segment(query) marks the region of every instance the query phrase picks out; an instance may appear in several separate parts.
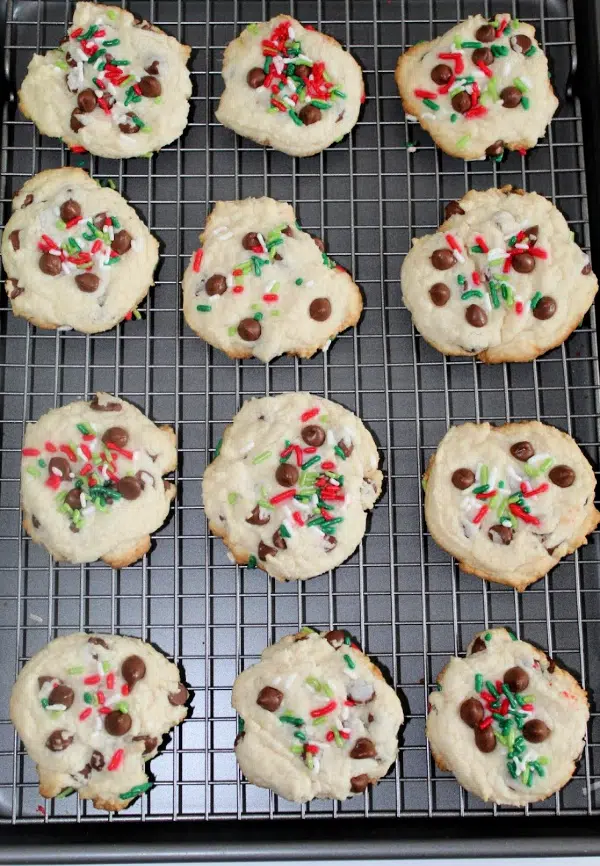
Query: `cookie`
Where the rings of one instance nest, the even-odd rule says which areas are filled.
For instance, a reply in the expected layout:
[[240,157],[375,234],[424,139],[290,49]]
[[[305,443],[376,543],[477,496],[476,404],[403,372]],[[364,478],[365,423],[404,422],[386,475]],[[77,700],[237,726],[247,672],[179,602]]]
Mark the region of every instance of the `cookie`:
[[326,255],[322,241],[301,230],[290,204],[265,198],[217,203],[207,222],[201,242],[205,245],[194,254],[183,278],[184,312],[188,324],[201,337],[233,358],[256,357],[265,362],[283,353],[309,357],[345,328],[356,324],[362,311],[362,294],[347,272]]
[[127,807],[133,799],[151,787],[144,763],[156,755],[164,735],[187,717],[188,691],[180,680],[179,670],[149,643],[130,637],[75,633],[52,640],[24,665],[13,688],[10,703],[10,716],[29,755],[37,766],[40,794],[44,797],[66,796],[76,790],[81,799],[91,799],[95,808],[117,811]]
[[366,528],[366,511],[372,509],[381,492],[382,474],[378,468],[379,456],[372,437],[358,417],[339,404],[305,392],[289,392],[277,396],[248,400],[226,430],[215,459],[205,470],[203,482],[204,508],[212,533],[223,538],[237,563],[262,568],[278,580],[297,580],[309,578],[336,567],[352,554],[362,539]]
[[336,40],[309,27],[286,15],[279,15],[269,21],[250,25],[226,47],[222,73],[225,85],[216,114],[220,122],[240,135],[293,156],[309,156],[320,152],[349,133],[356,123],[364,96],[362,70],[351,54],[343,49]]
[[430,709],[425,730],[436,763],[440,770],[452,772],[463,787],[483,800],[502,805],[522,806],[545,799],[561,789],[572,776],[584,745],[589,709],[586,693],[572,676],[540,650],[503,628],[497,628],[478,634],[468,648],[466,658],[452,657],[438,677],[437,690],[430,695]]
[[175,485],[161,477],[176,468],[177,456],[174,430],[167,426],[158,428],[135,407],[121,399],[99,392],[90,402],[74,402],[48,412],[36,422],[27,424],[22,450],[21,499],[24,527],[34,541],[45,546],[55,559],[77,563],[101,559],[114,568],[124,567],[141,558],[150,548],[150,535],[165,522],[176,491]]
[[474,355],[484,362],[528,361],[561,344],[579,324],[592,303],[598,287],[589,259],[577,245],[564,217],[550,201],[539,195],[506,187],[484,191],[470,191],[458,202],[450,202],[446,209],[447,219],[436,233],[416,239],[403,264],[401,277],[404,303],[412,315],[414,324],[426,341],[447,355]]
[[269,789],[288,800],[301,803],[317,798],[345,799],[364,792],[386,774],[398,754],[397,732],[404,719],[401,703],[396,693],[385,681],[380,671],[342,629],[320,633],[305,628],[301,633],[287,636],[263,651],[260,662],[241,673],[233,685],[232,706],[240,714],[240,731],[235,743],[236,756],[242,772],[252,784]]
[[535,420],[494,427],[487,423],[469,423],[450,429],[439,445],[424,475],[426,524],[435,541],[458,560],[462,569],[485,579],[511,586],[520,591],[543,576],[565,556],[587,542],[586,537],[600,522],[600,513],[594,508],[595,475],[592,467],[573,439],[562,431]]
[[153,273],[158,261],[158,243],[135,212],[114,189],[100,187],[83,169],[66,167],[44,171],[28,180],[13,200],[13,212],[3,233],[2,258],[8,277],[6,285],[13,313],[42,328],[70,327],[86,333],[94,333],[110,329],[131,313],[147,294],[153,282]]
[[523,152],[533,147],[544,134],[559,104],[550,82],[547,59],[535,38],[535,27],[502,14],[489,21],[480,15],[469,17],[433,41],[417,43],[399,58],[395,76],[405,112],[414,117],[446,153],[467,160],[489,157],[501,159],[505,149]]
[[58,47],[44,55],[34,54],[19,93],[20,111],[35,123],[41,133],[62,139],[69,147],[82,148],[95,155],[114,158],[142,156],[157,150],[177,139],[186,127],[191,93],[190,75],[186,66],[191,50],[147,21],[140,20],[124,9],[87,2],[77,2],[72,25]]

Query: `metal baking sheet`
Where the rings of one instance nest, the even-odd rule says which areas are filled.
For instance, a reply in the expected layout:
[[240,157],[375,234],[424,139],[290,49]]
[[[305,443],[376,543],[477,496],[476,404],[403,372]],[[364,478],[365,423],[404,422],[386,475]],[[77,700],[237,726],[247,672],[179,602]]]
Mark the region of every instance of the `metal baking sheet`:
[[[590,248],[581,109],[571,90],[575,37],[571,0],[525,0],[505,3],[444,0],[299,0],[295,2],[151,0],[123,4],[193,47],[191,62],[194,90],[189,126],[182,138],[153,158],[116,161],[71,154],[56,140],[43,137],[17,112],[14,94],[33,52],[52,48],[64,34],[73,6],[66,0],[8,0],[5,39],[9,98],[3,110],[1,195],[7,218],[11,196],[35,171],[67,164],[84,165],[100,180],[111,178],[163,243],[157,283],[142,308],[143,317],[96,336],[38,330],[11,316],[4,292],[0,302],[0,796],[0,821],[18,824],[53,825],[71,822],[146,824],[146,840],[154,822],[307,818],[318,821],[382,818],[542,815],[562,819],[600,813],[600,720],[593,711],[587,746],[575,777],[559,795],[525,809],[495,808],[462,791],[452,777],[434,768],[424,735],[427,694],[449,655],[462,651],[476,629],[501,624],[549,650],[593,692],[598,690],[599,549],[597,536],[522,595],[462,573],[428,536],[422,514],[421,471],[449,425],[467,420],[499,422],[535,417],[570,432],[596,466],[599,458],[598,389],[600,379],[594,309],[567,343],[530,364],[485,366],[472,360],[444,358],[416,334],[400,297],[399,270],[412,237],[432,231],[442,218],[444,204],[469,189],[512,184],[547,195],[566,214],[581,246]],[[226,425],[245,399],[292,389],[312,390],[359,413],[377,439],[387,481],[359,551],[336,571],[301,583],[276,584],[262,573],[232,566],[221,541],[209,537],[201,503],[201,476]],[[51,802],[39,797],[36,774],[8,720],[7,699],[15,676],[26,659],[53,637],[81,629],[133,634],[155,643],[182,664],[193,691],[193,712],[150,766],[157,785],[122,814],[110,817],[73,797]],[[237,719],[230,706],[230,687],[238,671],[255,662],[264,646],[302,625],[349,628],[400,688],[407,717],[396,765],[370,795],[345,802],[316,801],[305,807],[289,803],[240,779],[233,750]],[[103,388],[134,402],[157,422],[174,424],[180,447],[176,508],[143,561],[119,572],[102,565],[58,565],[24,536],[19,519],[19,450],[25,423],[53,407],[88,395]],[[351,271],[364,291],[365,311],[360,323],[311,360],[232,361],[191,333],[181,315],[179,281],[214,201],[265,194],[292,202],[305,229],[325,238],[330,255]],[[561,106],[547,137],[525,158],[513,153],[499,165],[485,161],[465,164],[435,149],[426,133],[403,116],[392,73],[400,51],[419,40],[435,37],[468,13],[508,11],[534,24],[548,54]],[[241,139],[215,122],[223,48],[246,23],[287,11],[344,42],[364,67],[368,99],[353,135],[316,157],[296,160]]]

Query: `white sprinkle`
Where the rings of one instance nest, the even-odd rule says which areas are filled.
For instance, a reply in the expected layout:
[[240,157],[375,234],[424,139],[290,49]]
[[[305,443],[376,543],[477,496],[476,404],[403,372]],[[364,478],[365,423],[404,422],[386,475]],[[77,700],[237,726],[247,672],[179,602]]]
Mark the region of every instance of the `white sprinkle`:
[[265,293],[270,293],[277,281],[273,280],[265,287],[264,292]]
[[61,254],[61,250],[52,248],[47,251],[52,255],[56,256],[60,256]]
[[329,484],[333,485],[334,486],[340,486],[338,481],[332,477],[330,477],[329,480]]
[[97,98],[99,98],[103,96],[103,92],[100,90],[94,90],[94,92]]
[[312,97],[308,96],[310,95],[305,95],[304,98],[305,103],[309,103],[312,102]]
[[295,39],[295,32],[293,27],[289,27],[288,32],[288,38],[291,40]]
[[228,234],[221,234],[218,236],[218,240],[221,241],[226,241],[232,238],[233,237],[233,233],[231,232],[226,233]]
[[283,685],[286,690],[290,689],[292,685],[297,677],[297,673],[292,673],[285,679]]
[[421,116],[422,119],[426,119],[437,120],[437,119],[436,115],[430,112],[423,112]]
[[341,720],[345,720],[348,718],[349,714],[349,709],[348,707],[344,705],[341,710],[340,716],[341,715]]
[[219,225],[212,233],[216,236],[229,232],[229,226],[225,225]]
[[532,89],[532,84],[531,79],[530,79],[525,75],[521,75],[520,77],[522,82],[526,85],[528,89]]
[[86,54],[78,47],[76,47],[75,50],[76,55],[77,55],[82,63],[85,62],[87,63],[88,58]]
[[84,509],[82,509],[82,514],[86,515],[84,516],[89,516],[95,513],[95,507],[93,506],[89,506]]
[[241,450],[241,454],[244,455],[248,453],[254,446],[254,441],[250,441],[243,446]]
[[273,59],[273,65],[278,74],[282,72],[285,64],[283,59],[280,55],[276,55]]
[[107,226],[105,230],[107,231],[109,236],[112,242],[114,239],[114,228],[111,224],[110,226]]
[[314,284],[314,280],[310,280],[306,282],[305,285],[307,288],[311,288]]
[[46,708],[47,710],[58,711],[64,711],[67,709],[66,705],[62,704],[49,704]]
[[81,507],[83,508],[85,507],[87,503],[87,499],[83,491],[80,494],[80,499]]
[[144,247],[144,243],[143,238],[137,237],[132,239],[131,244],[131,249],[135,252],[139,252],[143,251]]
[[333,445],[333,447],[336,443],[335,437],[332,430],[328,428],[326,435],[326,440],[329,445]]
[[42,617],[36,614],[32,613],[29,614],[29,619],[37,623],[42,623],[43,621]]
[[522,243],[515,243],[514,247],[515,249],[528,250],[529,248],[528,244],[524,243],[520,242]]
[[491,301],[488,294],[484,294],[483,301],[484,307],[490,312],[492,308]]
[[415,122],[417,121],[417,117],[415,116],[410,114],[406,114],[405,116],[407,121]]
[[463,255],[457,250],[453,250],[453,254],[457,261],[461,263],[465,263],[465,259]]
[[319,771],[320,767],[320,762],[318,758],[314,757],[313,760],[313,767],[312,771],[313,773],[317,773]]
[[234,284],[233,274],[228,274],[226,278],[226,282],[227,288],[232,288]]

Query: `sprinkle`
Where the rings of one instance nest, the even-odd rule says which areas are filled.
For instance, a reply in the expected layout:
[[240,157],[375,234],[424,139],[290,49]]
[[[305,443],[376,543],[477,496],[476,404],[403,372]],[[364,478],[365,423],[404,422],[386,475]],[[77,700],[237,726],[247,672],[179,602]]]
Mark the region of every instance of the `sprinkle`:
[[304,412],[300,417],[301,422],[305,422],[310,420],[319,414],[320,410],[318,408],[314,408]]
[[349,654],[345,654],[343,657],[347,665],[350,669],[355,669],[356,665],[355,663]]
[[478,673],[478,674],[475,675],[475,689],[478,693],[481,692],[483,685],[483,679],[482,675]]
[[523,93],[527,92],[529,88],[521,78],[518,77],[514,79],[513,84]]
[[66,670],[69,675],[76,675],[81,674],[85,671],[83,666],[78,666],[76,667],[72,667]]
[[117,749],[113,755],[108,765],[107,770],[110,771],[114,771],[118,769],[123,762],[124,754],[124,749]]
[[100,675],[95,674],[97,675],[92,675],[85,678],[84,679],[83,681],[85,685],[95,685],[100,682],[101,678]]
[[200,304],[196,306],[197,311],[204,312],[208,312],[212,310],[212,309],[211,305],[205,304]]
[[239,495],[238,494],[234,492],[230,492],[227,497],[229,504],[234,505],[237,501],[239,497]]
[[423,99],[423,104],[435,111],[438,111],[440,107],[437,103],[429,99]]
[[417,98],[424,99],[435,99],[437,95],[435,92],[422,89],[415,89],[414,94]]
[[511,512],[515,517],[520,518],[524,522],[533,525],[540,525],[540,520],[536,517],[532,515],[527,512],[520,506],[514,503],[510,503],[508,507]]
[[490,726],[493,722],[493,716],[490,715],[484,719],[479,723],[479,728],[480,730],[484,730]]
[[248,560],[247,565],[248,568],[256,568],[257,564],[257,560],[255,556],[251,555]]
[[337,706],[337,703],[334,699],[327,704],[319,708],[310,711],[311,718],[316,719],[325,716],[329,714],[335,710]]
[[490,510],[487,505],[483,505],[480,509],[475,516],[472,521],[473,524],[479,524]]
[[279,717],[279,722],[290,724],[294,726],[299,727],[305,724],[302,718],[286,714],[284,714]]
[[85,721],[92,713],[92,707],[88,707],[82,711],[79,715],[79,721]]
[[531,45],[529,49],[525,52],[525,56],[529,57],[533,56],[536,52],[537,48],[533,45]]
[[524,95],[523,95],[521,100],[521,104],[524,110],[529,110],[530,106],[530,101],[528,97]]
[[483,293],[478,290],[470,290],[461,295],[461,300],[466,300],[474,297],[483,298]]
[[463,136],[457,140],[456,144],[457,148],[462,149],[464,149],[468,143],[470,139],[470,135],[465,135]]
[[266,451],[264,452],[263,452],[253,459],[252,463],[255,465],[263,462],[273,455],[271,451]]
[[135,786],[128,791],[124,793],[119,795],[119,799],[125,800],[133,798],[139,794],[143,793],[152,787],[152,782],[148,781],[148,782]]

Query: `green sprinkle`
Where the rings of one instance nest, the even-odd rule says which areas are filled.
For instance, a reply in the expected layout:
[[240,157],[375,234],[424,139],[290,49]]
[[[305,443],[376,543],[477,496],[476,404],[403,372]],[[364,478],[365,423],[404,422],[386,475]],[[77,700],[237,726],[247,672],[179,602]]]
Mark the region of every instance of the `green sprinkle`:
[[461,295],[461,300],[466,300],[474,297],[483,298],[483,293],[478,290],[470,290]]
[[67,670],[68,675],[76,675],[84,673],[84,667],[82,666],[78,666],[76,667],[72,667]]
[[323,682],[321,685],[324,693],[327,697],[332,698],[334,695],[333,689],[331,687],[327,682]]
[[304,743],[307,739],[306,734],[302,731],[298,730],[294,732],[293,736]]
[[128,704],[123,701],[121,701],[116,704],[118,711],[124,714],[128,713]]
[[45,461],[41,458],[39,460],[38,458],[37,465],[41,468],[46,468],[47,465]]
[[324,523],[326,522],[324,517],[321,516],[308,521],[307,526],[311,527],[312,526],[320,526]]
[[[489,478],[489,469],[487,465],[483,465],[481,468],[480,477],[480,483],[487,486]],[[483,491],[476,491],[479,492],[485,492]]]
[[326,110],[330,108],[331,104],[327,102],[320,100],[312,99],[311,104],[317,108],[321,110]]
[[347,94],[338,88],[333,88],[332,93],[338,97],[338,98],[345,99],[347,98]]
[[462,136],[456,143],[457,148],[462,149],[464,149],[470,140],[470,135],[466,135]]
[[317,717],[312,720],[312,725],[314,726],[318,726],[326,724],[328,720],[327,716],[319,716],[321,717]]
[[517,779],[518,777],[515,761],[511,760],[507,763],[507,768],[509,772],[513,779]]
[[534,45],[531,45],[529,49],[525,52],[525,56],[531,57],[535,54],[537,49]]
[[301,633],[306,634],[316,634],[317,632],[313,629],[312,628],[307,626],[303,626],[300,630]]
[[509,686],[505,682],[502,687],[502,691],[507,697],[512,708],[516,708],[518,705],[512,692]]
[[475,245],[471,247],[471,252],[474,253],[483,253],[483,252],[482,248],[478,245]]
[[525,110],[529,110],[530,106],[530,101],[528,97],[524,95],[523,95],[521,100],[521,104],[524,109]]
[[302,126],[303,122],[298,115],[295,110],[291,109],[288,112],[288,114],[296,125],[298,126]]
[[481,42],[475,41],[463,41],[461,47],[466,48],[479,48],[483,47]]
[[259,29],[257,23],[253,22],[248,24],[246,29],[253,33],[257,33]]
[[117,15],[116,11],[113,9],[108,8],[105,13],[109,19],[114,20],[116,19]]
[[[111,666],[110,662],[106,661],[102,661],[102,668],[104,673],[108,673],[110,670]],[[114,493],[111,492],[111,496],[114,496]]]
[[87,704],[92,704],[93,702],[93,698],[91,693],[86,691],[83,695],[84,702]]
[[545,756],[541,756],[537,758],[537,761],[540,765],[545,766],[549,763],[549,758]]
[[228,329],[228,335],[231,336],[235,335],[237,331],[237,327],[235,326],[230,326]]
[[303,284],[303,280],[302,278],[298,278],[295,280],[295,284],[298,285],[298,286]]
[[99,29],[97,25],[91,25],[85,33],[81,34],[77,37],[78,41],[83,41],[89,38]]
[[466,280],[464,276],[465,275],[459,274],[457,277],[457,283],[461,286],[463,286],[465,284]]
[[152,785],[152,783],[148,781],[148,782],[135,786],[128,791],[124,793],[119,795],[119,799],[125,800],[130,799],[148,790]]
[[458,117],[456,113],[452,113],[450,117],[450,121],[453,123],[455,123]]
[[423,102],[426,106],[435,111],[438,111],[440,107],[437,103],[430,99],[426,98],[422,100],[424,101]]
[[298,727],[304,725],[304,720],[301,718],[293,716],[289,714],[284,714],[279,717],[279,719],[282,723],[286,723]]
[[54,65],[58,68],[67,71],[69,70],[69,65],[63,60],[57,60]]
[[308,468],[316,463],[320,462],[321,458],[317,455],[315,455],[304,463],[302,464],[301,468],[304,470],[308,469]]
[[290,750],[293,754],[297,755],[301,755],[304,751],[304,747],[302,745],[298,744],[294,744],[290,747]]
[[509,54],[509,50],[507,46],[493,44],[491,47],[492,54],[496,57],[502,56],[506,56]]
[[492,637],[492,636],[490,632],[486,632],[484,636],[484,640],[487,642],[491,641]]
[[450,96],[452,97],[456,95],[461,92],[462,92],[463,88],[462,86],[457,86],[450,91]]
[[48,708],[49,702],[48,698],[42,698],[41,700],[41,704],[44,709]]
[[76,427],[83,435],[87,435],[90,431],[86,423],[77,423]]
[[75,789],[71,787],[67,787],[60,791],[59,794],[55,795],[55,799],[62,799],[67,797],[74,793]]
[[102,48],[100,49],[99,49],[93,54],[89,57],[87,63],[91,64],[95,63],[102,55],[106,54],[106,49]]
[[529,89],[527,85],[523,82],[521,78],[518,77],[514,79],[513,83],[522,93],[526,93]]
[[268,459],[272,455],[272,451],[265,451],[260,454],[253,459],[252,464],[256,465],[261,463]]
[[117,66],[123,66],[130,65],[131,62],[127,60],[113,60],[110,65]]
[[230,492],[227,497],[228,501],[229,504],[234,505],[237,501],[239,497],[239,495],[235,492]]
[[141,129],[145,126],[144,122],[136,115],[132,113],[131,118],[131,119],[136,126]]
[[482,675],[478,673],[478,674],[475,675],[475,681],[474,686],[477,693],[481,692],[481,691],[483,687],[483,679]]
[[212,306],[208,304],[200,304],[196,306],[197,311],[204,312],[208,312],[212,310]]
[[252,569],[256,568],[257,564],[257,560],[255,556],[251,555],[248,560],[247,565],[247,567]]
[[310,676],[305,679],[305,683],[313,688],[317,692],[321,692],[321,683],[314,677]]
[[281,535],[285,538],[290,538],[291,534],[287,528],[284,524],[280,524],[279,531]]
[[350,669],[355,669],[356,665],[355,663],[349,654],[345,654],[343,657],[347,665]]
[[308,753],[305,756],[305,761],[308,768],[311,772],[314,768],[314,762],[312,754]]
[[256,312],[253,317],[255,320],[259,321],[263,319],[263,314],[260,312]]
[[102,42],[103,46],[107,46],[111,47],[120,44],[120,40],[115,38],[116,39],[106,40]]

